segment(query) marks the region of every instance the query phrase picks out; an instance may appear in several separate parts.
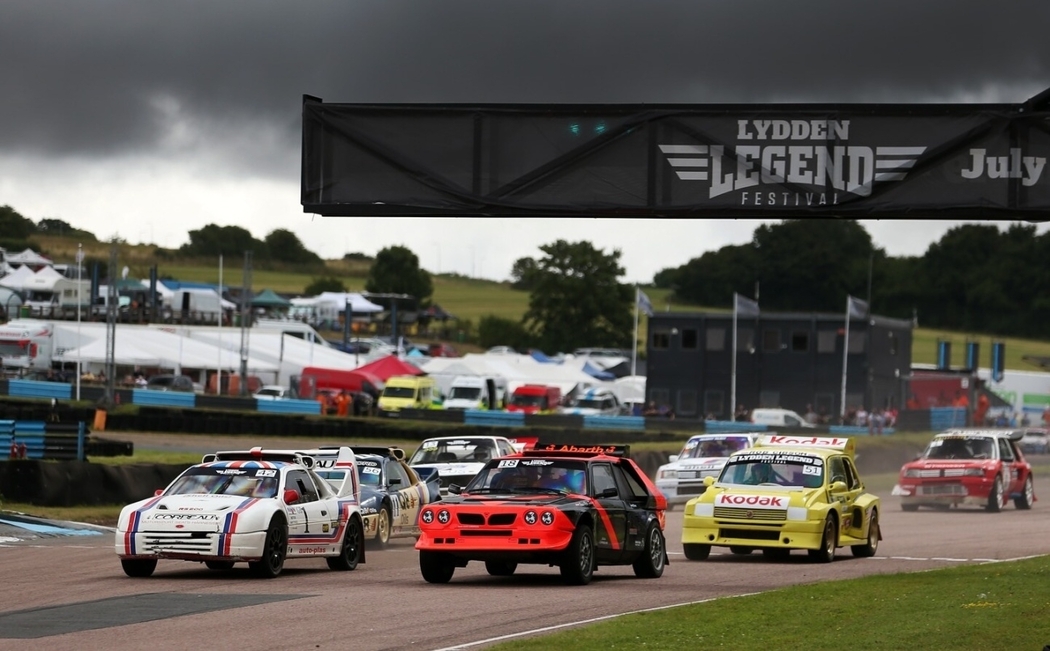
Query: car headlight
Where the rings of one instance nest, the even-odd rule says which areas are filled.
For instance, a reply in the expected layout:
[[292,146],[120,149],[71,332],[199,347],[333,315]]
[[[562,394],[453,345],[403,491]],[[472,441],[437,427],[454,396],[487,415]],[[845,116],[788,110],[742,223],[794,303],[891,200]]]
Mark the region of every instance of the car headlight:
[[902,474],[902,476],[907,477],[912,477],[912,478],[921,476],[920,474],[920,470],[916,468],[907,468]]
[[976,476],[981,477],[985,475],[985,470],[982,468],[966,468],[963,473],[964,476]]
[[713,517],[714,505],[712,502],[699,502],[694,505],[694,515],[698,517]]
[[792,521],[804,521],[808,519],[808,510],[804,507],[788,507],[787,512],[787,520]]
[[665,469],[659,469],[657,478],[665,480],[678,478],[678,470],[671,468]]
[[530,510],[524,514],[524,520],[526,524],[531,525],[536,524],[537,520],[537,512]]

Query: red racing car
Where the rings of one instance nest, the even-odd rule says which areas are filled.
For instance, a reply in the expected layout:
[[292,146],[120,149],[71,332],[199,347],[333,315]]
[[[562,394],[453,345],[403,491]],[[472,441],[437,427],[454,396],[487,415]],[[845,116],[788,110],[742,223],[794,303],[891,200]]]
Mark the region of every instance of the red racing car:
[[1011,498],[1018,509],[1030,509],[1035,499],[1031,466],[1025,459],[1018,445],[1024,430],[957,429],[943,432],[935,436],[926,449],[916,460],[905,464],[900,471],[899,482],[893,492],[901,497],[901,508],[906,511],[915,511],[921,506],[941,508],[964,505],[980,506],[991,512],[1000,512]]
[[482,561],[491,576],[510,576],[520,564],[541,564],[558,567],[567,584],[589,584],[598,565],[632,565],[637,577],[660,578],[668,561],[663,531],[666,499],[627,454],[627,446],[579,446],[538,444],[536,448],[490,461],[465,487],[451,486],[441,501],[425,506],[420,515],[419,562],[423,578],[429,583],[448,583],[457,567],[464,567],[471,561]]

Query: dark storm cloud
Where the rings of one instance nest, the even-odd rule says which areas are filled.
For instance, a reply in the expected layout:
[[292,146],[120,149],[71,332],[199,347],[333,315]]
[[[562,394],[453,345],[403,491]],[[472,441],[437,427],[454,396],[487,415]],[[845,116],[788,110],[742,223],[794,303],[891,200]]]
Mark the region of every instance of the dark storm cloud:
[[0,152],[52,156],[106,157],[162,150],[176,156],[215,150],[235,168],[253,168],[257,174],[286,173],[298,163],[301,94],[317,95],[329,102],[904,102],[959,101],[1021,102],[1050,85],[1050,1],[1034,0],[994,3],[983,0],[866,1],[698,0],[675,2],[644,0],[326,1],[194,0],[177,2],[4,0],[0,14]]

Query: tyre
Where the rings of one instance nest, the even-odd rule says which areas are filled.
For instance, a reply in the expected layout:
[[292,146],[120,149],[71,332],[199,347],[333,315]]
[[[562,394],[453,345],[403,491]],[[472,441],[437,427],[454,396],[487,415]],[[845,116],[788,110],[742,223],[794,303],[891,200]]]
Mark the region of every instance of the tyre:
[[127,576],[137,578],[142,578],[151,576],[157,565],[157,559],[121,559],[122,569]]
[[729,549],[732,554],[737,555],[750,555],[754,550],[753,548],[744,546],[731,546]]
[[205,561],[205,565],[208,569],[216,571],[226,571],[230,570],[234,567],[235,563],[232,561]]
[[379,548],[385,548],[389,544],[391,533],[391,526],[392,518],[390,506],[384,503],[377,516],[377,526],[374,540]]
[[809,557],[816,562],[825,563],[829,563],[834,560],[837,546],[837,527],[833,518],[829,517],[826,521],[821,542],[821,548],[814,550],[808,550]]
[[683,543],[684,556],[689,560],[700,561],[706,560],[710,556],[711,546],[709,545],[689,543]]
[[869,529],[866,543],[861,545],[855,545],[851,546],[851,551],[855,557],[873,557],[877,550],[879,542],[880,534],[878,514],[878,510],[873,510],[869,524]]
[[1034,489],[1032,476],[1029,474],[1025,482],[1024,487],[1020,495],[1014,499],[1016,509],[1027,510],[1031,508],[1035,498],[1034,493]]
[[656,524],[651,524],[646,535],[644,550],[633,563],[634,572],[637,577],[644,578],[659,578],[663,573],[666,563],[666,549],[665,542],[662,532]]
[[488,573],[493,576],[512,576],[516,570],[517,563],[510,562],[490,561],[486,561],[485,566]]
[[560,565],[561,574],[566,583],[570,585],[587,585],[593,577],[595,561],[595,552],[591,527],[586,524],[579,524],[576,529]]
[[915,504],[911,504],[901,503],[901,509],[906,512],[914,512],[918,510],[919,506]]
[[360,519],[352,516],[347,523],[346,530],[341,548],[340,555],[336,557],[327,557],[326,561],[329,568],[336,571],[353,571],[362,560],[364,548],[364,538],[363,525]]
[[1004,490],[1004,480],[1002,475],[998,475],[989,494],[986,509],[988,512],[997,513],[1001,511],[1005,505],[1007,497]]
[[264,541],[262,558],[258,561],[249,562],[249,567],[253,574],[261,578],[275,578],[282,572],[286,556],[288,537],[287,525],[283,517],[275,516],[268,527]]
[[422,576],[428,583],[444,584],[450,581],[455,571],[455,567],[451,559],[445,554],[440,552],[424,551],[420,551],[419,558],[419,563]]

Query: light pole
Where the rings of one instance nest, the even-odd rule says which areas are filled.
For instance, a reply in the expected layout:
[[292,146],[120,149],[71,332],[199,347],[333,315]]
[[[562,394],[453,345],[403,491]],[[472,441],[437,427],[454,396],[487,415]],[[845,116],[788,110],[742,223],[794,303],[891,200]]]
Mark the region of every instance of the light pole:
[[77,268],[77,343],[78,357],[76,361],[76,400],[80,402],[81,396],[81,361],[80,357],[81,337],[81,313],[83,308],[82,299],[82,264],[84,257],[82,244],[78,243],[78,248],[76,256]]

